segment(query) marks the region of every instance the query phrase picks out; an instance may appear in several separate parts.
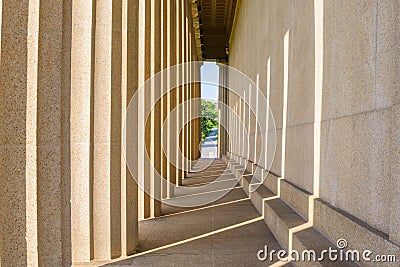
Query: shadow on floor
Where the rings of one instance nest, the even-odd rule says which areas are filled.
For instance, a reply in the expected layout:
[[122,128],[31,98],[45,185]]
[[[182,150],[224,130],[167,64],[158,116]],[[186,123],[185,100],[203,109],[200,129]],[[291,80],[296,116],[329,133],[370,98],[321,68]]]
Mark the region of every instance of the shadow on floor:
[[[186,208],[170,206],[163,204],[162,209],[163,215],[159,218],[146,220],[139,222],[139,254],[113,263],[106,266],[230,266],[268,266],[267,262],[260,262],[257,257],[257,252],[267,245],[269,249],[279,250],[280,246],[244,192],[241,188],[235,188],[220,199],[208,205],[197,208]],[[199,175],[193,177],[189,176],[184,180],[186,185],[192,185],[206,180],[209,174],[208,170],[226,168],[221,159],[215,161]],[[225,179],[234,179],[232,173],[227,173]],[[204,161],[199,163],[204,164]]]

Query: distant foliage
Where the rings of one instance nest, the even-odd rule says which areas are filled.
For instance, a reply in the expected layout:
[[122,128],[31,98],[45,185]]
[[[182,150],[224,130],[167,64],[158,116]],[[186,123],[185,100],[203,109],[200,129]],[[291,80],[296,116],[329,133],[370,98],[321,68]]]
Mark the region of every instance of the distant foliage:
[[213,102],[202,99],[201,102],[201,113],[202,119],[201,117],[201,122],[202,140],[207,137],[213,128],[217,128],[218,126],[218,114],[217,105]]

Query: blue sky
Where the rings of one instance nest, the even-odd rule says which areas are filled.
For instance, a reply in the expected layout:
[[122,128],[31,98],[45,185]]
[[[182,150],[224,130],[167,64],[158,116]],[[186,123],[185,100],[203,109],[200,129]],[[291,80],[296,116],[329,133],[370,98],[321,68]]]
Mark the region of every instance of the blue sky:
[[[201,68],[201,74],[202,80],[212,81],[213,82],[218,84],[219,80],[219,69],[215,62],[205,62],[203,66]],[[201,91],[201,97],[204,99],[209,99],[218,100],[218,87],[216,86],[211,85],[203,83],[202,82]]]

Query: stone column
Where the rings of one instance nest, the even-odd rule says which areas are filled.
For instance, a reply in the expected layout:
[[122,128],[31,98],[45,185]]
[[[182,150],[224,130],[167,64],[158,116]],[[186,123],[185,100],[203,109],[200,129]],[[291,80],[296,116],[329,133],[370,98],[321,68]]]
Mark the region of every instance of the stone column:
[[92,1],[83,1],[73,0],[70,9],[71,23],[72,27],[71,34],[70,53],[66,51],[67,57],[70,57],[70,73],[65,73],[65,79],[62,85],[70,86],[70,113],[65,114],[65,120],[70,121],[70,161],[71,189],[71,244],[72,262],[87,262],[91,260],[90,240],[91,236],[90,231],[90,138],[91,127],[90,125],[91,111],[91,74],[92,52]]
[[222,129],[221,137],[223,142],[222,149],[222,154],[225,155],[226,155],[227,139],[227,134],[226,129],[227,125],[226,108],[227,103],[226,94],[226,82],[227,70],[225,69],[223,74],[222,85],[222,96],[224,105],[221,112],[222,114],[222,121],[224,126]]
[[[168,19],[169,24],[168,29],[169,39],[168,46],[167,50],[169,54],[168,58],[170,66],[176,66],[179,53],[178,55],[177,28],[178,30],[177,23],[178,10],[177,1],[179,0],[169,0]],[[177,137],[173,134],[176,127],[175,121],[170,121],[168,132],[168,141],[167,152],[171,161],[168,165],[168,172],[169,174],[168,178],[170,183],[170,187],[168,189],[168,196],[171,197],[173,196],[173,187],[172,185],[177,183],[177,169],[175,165],[176,161],[176,157]],[[177,90],[175,87],[168,95],[168,112],[172,112],[172,110],[176,107],[177,95]],[[168,72],[168,81],[170,84],[178,78],[175,72]]]
[[236,128],[235,132],[236,134],[236,146],[235,144],[236,150],[236,154],[239,158],[242,154],[242,134],[243,132],[239,126],[240,122],[242,118],[242,112],[241,108],[242,106],[240,96],[235,96],[236,98],[236,115],[234,119],[236,125],[235,129]]
[[[150,158],[154,167],[154,172],[151,173],[150,179],[152,196],[151,201],[151,217],[156,217],[160,216],[161,210],[161,205],[159,200],[161,197],[161,182],[156,175],[161,173],[161,123],[161,101],[157,101],[161,95],[161,85],[158,80],[154,82],[151,87],[151,97],[154,107],[148,107],[152,109],[151,116],[151,135],[150,154]],[[161,33],[161,0],[151,0],[151,42],[152,46],[151,53],[151,75],[154,75],[161,70],[161,48],[162,44]]]
[[239,95],[237,98],[237,105],[236,109],[237,113],[236,126],[236,130],[238,139],[237,146],[238,144],[237,155],[241,157],[242,157],[243,145],[243,130],[240,126],[241,123],[243,119],[242,106],[242,100]]
[[222,151],[222,155],[226,155],[226,128],[224,127],[227,127],[226,114],[226,107],[225,105],[227,104],[226,97],[225,81],[226,79],[226,71],[225,69],[223,74],[222,81],[222,97],[224,105],[221,110],[222,118],[221,118],[223,125],[222,132],[220,133],[220,137],[222,140],[222,145],[221,149]]
[[[133,254],[137,250],[138,246],[138,189],[136,181],[134,180],[137,176],[137,127],[137,102],[131,104],[129,116],[126,113],[126,109],[137,89],[138,81],[137,73],[138,69],[137,63],[138,57],[137,51],[138,47],[137,37],[138,27],[138,0],[123,0],[122,5],[122,76],[121,87],[122,105],[122,124],[126,126],[126,133],[125,146],[121,149],[127,149],[126,154],[122,151],[123,157],[121,163],[121,254],[125,256]],[[129,169],[126,162],[129,162]]]
[[219,67],[219,77],[218,96],[218,102],[219,100],[218,109],[219,118],[218,131],[218,156],[222,158],[223,152],[223,133],[222,129],[223,121],[223,104],[221,103],[224,103],[223,88],[224,71],[223,67]]
[[[219,98],[223,105],[220,110],[221,114],[221,120],[220,124],[226,126],[224,127],[228,127],[228,118],[227,114],[228,112],[227,108],[228,102],[227,94],[228,78],[228,68],[224,67],[220,69],[220,94],[221,94]],[[220,145],[221,156],[226,155],[228,148],[228,142],[227,129],[221,126],[221,129],[219,133]]]
[[246,104],[248,97],[248,88],[244,88],[245,92],[244,96],[241,100],[240,98],[241,107],[240,105],[241,115],[241,122],[238,123],[243,125],[240,126],[242,129],[241,138],[240,138],[242,143],[241,144],[241,152],[240,156],[244,159],[247,159],[247,152],[246,148],[247,140],[247,134],[246,130],[248,125],[247,114],[247,109]]
[[220,97],[222,104],[221,103],[220,114],[220,130],[218,134],[218,139],[221,139],[220,146],[220,157],[221,157],[226,154],[225,153],[224,146],[225,148],[225,138],[224,140],[225,135],[223,126],[225,125],[225,119],[224,121],[225,116],[224,109],[225,100],[224,89],[225,70],[223,68],[222,72],[220,71],[219,81],[221,90],[220,91],[221,97]]
[[[0,63],[1,61],[1,34],[2,16],[2,0],[0,0]],[[0,227],[0,267],[1,267],[1,263],[2,245],[3,240],[2,235],[2,227]],[[2,148],[0,151],[0,167],[1,165],[1,161],[3,157],[2,152]],[[1,184],[1,176],[2,178],[1,169],[0,171],[0,186]],[[0,122],[0,127],[2,127],[1,120]],[[1,203],[0,205],[0,209],[1,211]],[[3,145],[1,142],[0,145]],[[0,211],[0,216],[1,216],[1,212]],[[1,104],[1,99],[0,102]],[[1,110],[0,112],[2,112]],[[1,223],[1,219],[0,221]]]
[[111,216],[110,220],[111,240],[111,257],[114,258],[121,256],[121,205],[122,201],[121,196],[121,164],[122,128],[122,106],[125,106],[125,102],[122,102],[122,33],[122,7],[123,0],[112,0],[112,39],[111,46],[112,50],[111,59],[111,115],[111,122],[110,145],[111,150],[110,157],[110,198]]
[[[68,262],[63,264],[63,227],[63,203],[70,199],[63,199],[63,169],[70,168],[68,160],[62,160],[62,150],[67,148],[61,146],[66,136],[62,129],[62,112],[69,112],[63,107],[62,88],[64,64],[63,59],[63,0],[56,0],[51,2],[41,1],[39,11],[39,26],[38,55],[37,62],[28,62],[28,68],[35,69],[37,64],[37,103],[36,147],[37,195],[37,226],[39,266],[59,266],[68,265],[70,259],[64,258]],[[67,190],[65,197],[70,194]],[[66,255],[70,251],[64,251]],[[14,50],[15,55],[19,53]],[[69,66],[65,65],[67,71]]]
[[[231,102],[232,102],[230,95],[229,86],[229,71],[228,71],[226,79],[226,99],[227,103],[226,110],[226,116],[230,116],[228,115],[232,112],[229,107],[231,106]],[[233,140],[229,134],[228,130],[232,127],[232,124],[228,121],[227,129],[226,142],[226,148],[227,152]]]
[[247,132],[247,136],[246,157],[247,161],[251,161],[252,160],[251,141],[252,129],[254,124],[252,120],[252,109],[251,109],[254,96],[254,92],[253,91],[254,89],[252,85],[249,85],[246,112],[247,122],[246,120]]
[[[236,135],[236,125],[234,119],[234,115],[236,112],[236,105],[233,104],[229,107],[232,109],[233,113],[234,114],[230,114],[230,129],[232,141],[230,144],[229,150],[230,154],[235,153]],[[232,158],[232,155],[231,156]]]
[[[164,146],[163,151],[160,146],[161,163],[162,187],[162,198],[168,198],[168,191],[167,182],[169,179],[168,164],[168,160],[166,156],[167,151],[168,147],[168,138],[169,124],[164,129],[163,127],[169,111],[168,98],[168,93],[166,93],[167,85],[168,81],[169,81],[167,73],[164,72],[162,79],[161,90],[163,95],[161,104],[161,108],[162,118],[159,124],[162,130],[161,135],[163,142]],[[166,70],[166,69],[170,67],[169,53],[168,48],[170,40],[169,28],[170,26],[170,0],[162,1],[161,18],[161,33],[162,37],[161,56],[162,60],[161,69]]]
[[232,109],[233,113],[234,114],[230,114],[230,131],[232,135],[232,137],[231,135],[232,141],[230,145],[230,151],[228,152],[236,154],[236,149],[235,149],[237,137],[236,139],[236,123],[234,119],[234,117],[236,113],[236,105],[235,101],[232,101],[230,108]]
[[[181,81],[182,85],[180,88],[180,100],[181,108],[180,119],[182,128],[180,130],[180,135],[181,141],[180,139],[181,157],[182,167],[181,174],[183,180],[185,177],[185,171],[184,171],[186,164],[186,130],[187,128],[184,122],[186,117],[186,105],[187,87],[185,83],[187,72],[187,68],[183,64],[182,70]],[[180,49],[181,57],[181,63],[186,63],[186,25],[185,20],[186,16],[185,9],[185,3],[183,0],[181,3],[181,51]]]
[[238,122],[237,117],[239,117],[240,116],[238,108],[238,98],[235,94],[234,97],[235,98],[234,105],[234,114],[232,118],[234,126],[234,132],[233,130],[234,136],[233,151],[235,155],[236,159],[239,154],[239,150],[240,146],[239,141],[240,140],[239,137],[240,135],[238,127]]
[[121,40],[121,25],[122,0],[97,0],[96,6],[95,41],[94,82],[94,93],[93,104],[94,108],[93,145],[93,216],[94,258],[98,260],[108,260],[121,255],[121,133],[122,128],[121,113],[122,102],[121,95],[121,55],[122,51]]
[[236,95],[235,96],[235,100],[236,116],[234,116],[235,130],[235,138],[236,142],[235,146],[234,144],[236,157],[240,156],[241,152],[241,132],[239,128],[239,121],[241,117],[240,109],[239,109],[241,105],[240,102],[240,97]]
[[[200,153],[199,146],[201,139],[201,119],[198,117],[195,121],[195,138],[194,143],[195,141],[194,148],[194,158],[196,159],[200,158]],[[195,116],[199,116],[200,116],[201,112],[200,111],[200,100],[201,94],[200,89],[200,82],[198,82],[194,84],[194,95],[195,101],[194,112]],[[196,67],[194,70],[194,74],[196,78],[195,80],[199,80],[200,78],[200,65],[196,63]],[[195,59],[198,60],[197,56],[197,52],[195,50]]]
[[39,1],[21,1],[3,0],[2,5],[1,55],[0,116],[1,153],[0,164],[0,223],[2,231],[2,243],[1,259],[3,267],[15,265],[26,266],[38,266],[38,258],[37,247],[38,243],[37,230],[37,167],[36,163],[37,147],[36,139],[37,123],[37,84]]
[[235,103],[236,113],[235,111],[236,116],[234,116],[235,130],[235,136],[236,144],[234,145],[235,149],[235,153],[237,157],[241,155],[242,147],[242,143],[241,138],[242,132],[239,127],[239,125],[241,117],[241,102],[240,97],[235,95]]
[[[150,101],[151,93],[150,91],[146,92],[141,91],[139,95],[138,112],[138,165],[138,178],[145,190],[149,193],[150,187],[150,169],[148,164],[144,164],[146,156],[148,156],[147,151],[150,151],[150,145],[151,137],[150,139],[151,120],[145,121],[144,115],[146,110],[148,110]],[[138,84],[139,88],[143,86],[146,80],[150,77],[151,69],[151,57],[150,59],[151,51],[151,1],[139,1],[139,46],[138,51],[139,55],[138,60],[138,67],[139,65],[138,76],[139,81]],[[139,218],[149,218],[151,215],[150,196],[141,188],[139,191]],[[146,129],[146,134],[143,133],[143,129]]]
[[[189,117],[190,121],[189,126],[189,136],[188,134],[189,139],[188,143],[189,147],[189,158],[192,162],[194,160],[193,153],[194,142],[193,144],[194,136],[194,125],[192,120],[193,116],[193,108],[194,106],[192,102],[193,96],[193,83],[189,83],[189,98],[190,102],[189,109]],[[193,56],[192,51],[193,44],[192,39],[192,25],[190,22],[189,25],[190,30],[189,37],[189,62],[192,62],[193,58],[191,57]],[[193,81],[193,68],[194,67],[190,66],[189,73],[189,81]],[[189,167],[190,171],[192,167],[192,163]]]
[[[183,13],[182,4],[182,0],[176,0],[176,39],[176,50],[177,60],[176,64],[180,64],[183,62],[182,53],[183,48],[182,44],[182,40],[183,36],[182,33],[183,29],[182,18],[183,18],[182,11]],[[182,160],[179,154],[179,149],[181,149],[181,145],[182,141],[181,136],[179,129],[177,129],[176,142],[176,163],[181,166]],[[176,105],[179,105],[182,101],[182,87],[176,87]],[[182,185],[182,172],[180,168],[176,168],[176,181],[177,185]],[[177,81],[181,80],[183,75],[182,68],[179,68],[177,75]],[[181,115],[178,111],[177,117],[177,121],[181,121]]]
[[[230,158],[231,159],[232,159],[233,145],[233,141],[235,140],[234,135],[235,127],[234,129],[233,118],[232,112],[229,112],[228,115],[229,124],[229,128],[228,130],[230,134],[229,138],[232,140],[229,144],[228,149],[229,154]],[[234,113],[235,111],[233,105],[230,103],[229,107]]]
[[[180,17],[179,23],[179,27],[180,31],[179,36],[180,48],[177,53],[180,53],[180,62],[181,64],[185,63],[185,9],[184,0],[181,0],[180,3],[179,14],[180,12],[179,19]],[[185,91],[186,87],[183,83],[185,79],[186,71],[185,67],[183,65],[180,69],[180,76],[179,76],[182,86],[179,87],[178,94],[178,106],[180,103],[181,109],[180,107],[179,121],[181,126],[183,125],[182,123],[184,120],[185,113],[184,104]],[[184,177],[184,168],[185,160],[184,156],[185,152],[185,128],[183,127],[179,129],[179,142],[180,156],[179,160],[181,168],[180,170],[179,168],[178,184],[182,186],[182,181]]]
[[[183,50],[184,55],[183,56],[185,64],[189,61],[188,56],[188,12],[187,14],[188,8],[187,1],[183,1],[184,13],[184,37],[183,42],[184,52]],[[188,67],[185,67],[184,74],[184,81],[185,85],[183,91],[184,91],[183,98],[184,105],[183,116],[184,121],[187,121],[188,113],[188,107],[189,87],[186,83],[188,80],[188,71],[189,71]],[[185,124],[184,133],[184,139],[183,148],[184,156],[183,161],[184,159],[184,166],[186,170],[188,166],[187,162],[188,154],[188,134],[189,136],[188,128],[189,124]],[[183,178],[185,178],[187,172],[183,171],[182,176],[183,174]]]
[[[180,49],[181,57],[181,63],[186,63],[186,5],[186,0],[181,0],[180,8],[181,12],[181,21],[180,19],[181,27],[181,51]],[[186,164],[185,154],[186,150],[186,127],[181,128],[180,137],[181,158],[180,160],[182,168],[180,171],[180,181],[179,185],[181,185],[184,178],[185,174],[184,168]],[[181,126],[184,121],[185,117],[185,110],[186,104],[185,106],[186,91],[187,87],[184,83],[186,79],[186,67],[182,68],[181,80],[183,85],[180,88],[180,102],[182,107],[180,116]]]
[[[190,159],[189,152],[190,154],[190,119],[189,121],[190,116],[189,107],[190,103],[188,102],[190,99],[190,84],[186,84],[185,95],[185,120],[187,121],[185,135],[185,153],[186,169],[190,168],[189,167],[188,162],[189,164],[188,159]],[[189,20],[188,15],[189,17],[188,9],[188,5],[185,1],[185,9],[186,13],[185,24],[185,61],[186,63],[190,62],[189,55],[189,44],[190,40],[189,31],[190,33],[189,24]],[[190,74],[190,70],[189,65],[186,69],[186,74],[185,81],[188,82]]]
[[[68,1],[59,1],[50,3],[3,1],[2,6],[4,11],[2,36],[1,103],[2,110],[0,119],[1,125],[1,192],[2,258],[3,264],[38,266],[70,266],[72,261],[90,261],[89,185],[90,101],[91,25],[91,4],[73,5]],[[76,8],[83,13],[77,12],[75,16],[70,15]]]
[[[186,84],[185,89],[185,100],[184,98],[185,104],[185,121],[187,121],[185,132],[185,166],[186,170],[189,168],[188,161],[190,153],[190,125],[189,118],[190,116],[189,109],[190,89],[190,85]],[[187,63],[190,61],[189,56],[189,42],[190,38],[189,33],[189,22],[188,15],[189,17],[187,1],[186,3],[185,1],[185,9],[186,13],[185,22],[185,62]],[[189,66],[188,66],[185,71],[185,79],[186,83],[189,81],[189,70],[190,72]]]
[[[201,157],[200,145],[201,139],[201,119],[197,117],[196,122],[196,128],[195,133],[196,131],[195,148],[195,158],[198,159]],[[199,82],[195,84],[195,99],[196,97],[195,106],[195,112],[197,116],[201,116],[201,98],[200,100],[201,94],[201,83]],[[201,70],[200,71],[200,66],[199,64],[195,70],[195,73],[196,77],[199,77],[195,80],[200,80]]]
[[[233,136],[232,135],[228,136],[229,132],[230,133],[232,134],[233,128],[231,112],[229,112],[229,108],[233,109],[229,102],[229,107],[227,109],[227,114],[226,112],[228,124],[227,131],[227,136],[228,140],[232,140]],[[231,158],[232,146],[232,145],[231,141],[228,141],[227,144],[227,154],[229,154],[229,158]]]
[[223,101],[222,96],[222,89],[221,85],[222,77],[222,70],[219,66],[219,76],[218,95],[218,105],[217,103],[218,117],[219,122],[218,125],[218,131],[217,150],[217,156],[220,157],[222,156],[221,146],[222,142],[221,135],[221,122],[222,114],[221,112],[222,106],[220,103]]
[[228,91],[229,85],[229,70],[227,70],[225,74],[225,78],[224,85],[225,86],[224,90],[225,102],[224,117],[226,125],[226,128],[224,132],[225,134],[224,139],[225,143],[225,147],[224,148],[225,154],[227,154],[231,140],[230,141],[230,136],[228,135],[228,131],[231,126],[229,122],[229,117],[228,117],[230,113],[229,107],[230,103],[229,96],[229,89]]

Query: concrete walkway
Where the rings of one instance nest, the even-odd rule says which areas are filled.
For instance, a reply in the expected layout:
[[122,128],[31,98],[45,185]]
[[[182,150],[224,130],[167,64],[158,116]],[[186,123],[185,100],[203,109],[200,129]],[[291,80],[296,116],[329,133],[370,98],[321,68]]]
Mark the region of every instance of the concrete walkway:
[[212,129],[209,135],[204,140],[201,147],[201,157],[204,158],[212,158],[210,159],[218,158],[218,146],[217,135],[218,133],[216,128]]
[[[139,222],[139,231],[140,249],[139,254],[127,259],[118,261],[107,266],[225,266],[229,267],[240,266],[270,266],[271,262],[260,262],[257,257],[257,252],[267,245],[269,249],[279,250],[280,246],[249,199],[239,185],[232,190],[219,200],[199,208],[186,208],[163,205],[161,218],[147,220]],[[213,181],[223,174],[223,179],[215,184],[218,186],[228,181],[233,181],[237,182],[230,171],[225,171],[226,165],[221,159],[211,160],[201,159],[194,170],[206,169],[196,173],[190,173],[184,180],[184,186],[179,188],[178,192],[180,196],[189,198],[201,195],[213,194],[213,192],[208,193],[192,191],[185,195],[185,190],[192,190]],[[216,191],[221,192],[222,188]]]

